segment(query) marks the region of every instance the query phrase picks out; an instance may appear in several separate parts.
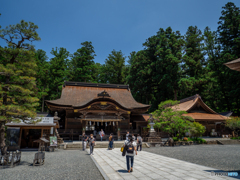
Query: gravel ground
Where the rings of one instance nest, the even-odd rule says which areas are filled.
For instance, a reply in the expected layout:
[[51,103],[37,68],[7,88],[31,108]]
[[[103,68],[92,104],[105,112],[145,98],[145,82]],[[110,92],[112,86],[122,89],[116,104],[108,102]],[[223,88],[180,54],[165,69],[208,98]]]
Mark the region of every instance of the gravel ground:
[[143,148],[144,151],[150,152],[177,159],[182,160],[193,163],[206,166],[225,171],[240,171],[240,145],[193,145],[189,146],[185,146],[165,147],[159,147]]
[[103,178],[101,174],[94,163],[89,155],[85,151],[75,150],[58,150],[54,152],[45,152],[45,162],[43,166],[32,166],[34,155],[37,151],[22,152],[21,164],[13,168],[8,168],[0,169],[0,179],[14,180],[18,179],[19,180],[40,180],[44,179],[51,180],[49,179],[67,180],[65,179],[74,180],[80,179],[83,180],[87,180],[91,179],[98,180],[102,180]]

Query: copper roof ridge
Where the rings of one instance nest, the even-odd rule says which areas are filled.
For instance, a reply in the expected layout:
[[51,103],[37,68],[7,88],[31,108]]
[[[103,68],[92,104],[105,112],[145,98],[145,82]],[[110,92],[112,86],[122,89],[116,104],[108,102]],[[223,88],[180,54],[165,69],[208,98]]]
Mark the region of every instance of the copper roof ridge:
[[192,100],[194,101],[196,98],[200,98],[201,100],[201,96],[199,94],[195,94],[197,95],[194,95],[190,97],[189,97],[179,100],[181,104],[182,103]]
[[113,88],[124,89],[128,89],[129,91],[129,85],[117,84],[113,84],[97,83],[92,83],[80,82],[68,81],[64,81],[64,86],[63,84],[64,88],[66,86],[77,86],[90,87],[94,87],[109,88]]

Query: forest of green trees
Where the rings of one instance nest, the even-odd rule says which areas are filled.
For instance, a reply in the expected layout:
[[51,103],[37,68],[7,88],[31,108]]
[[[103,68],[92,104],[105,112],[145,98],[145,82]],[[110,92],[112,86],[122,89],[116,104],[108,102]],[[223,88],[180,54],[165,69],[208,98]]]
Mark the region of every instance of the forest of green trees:
[[[124,56],[123,52],[114,50],[107,56],[104,64],[94,62],[95,53],[93,43],[88,41],[82,42],[80,47],[71,55],[66,48],[62,47],[53,48],[51,52],[53,58],[48,58],[45,51],[40,49],[35,49],[29,42],[40,40],[36,31],[38,27],[32,23],[27,23],[23,21],[19,24],[10,26],[0,30],[0,40],[4,40],[7,44],[6,47],[0,47],[0,59],[1,81],[2,85],[0,91],[8,93],[9,97],[18,97],[20,91],[26,93],[25,100],[18,98],[22,101],[35,104],[37,111],[47,111],[44,100],[51,100],[60,98],[62,86],[65,81],[93,82],[98,83],[129,84],[132,93],[136,101],[146,104],[151,104],[150,112],[156,110],[159,103],[168,99],[179,100],[197,94],[201,96],[205,103],[217,112],[232,111],[240,115],[240,72],[230,70],[223,64],[235,59],[240,58],[240,10],[232,3],[227,3],[223,8],[219,19],[217,31],[213,31],[208,27],[202,30],[195,26],[189,26],[185,35],[178,31],[174,31],[171,27],[165,29],[161,28],[156,34],[148,38],[143,44],[144,49],[137,52],[133,52],[127,57]],[[11,82],[27,82],[31,85],[26,85],[23,89]],[[28,71],[26,76],[17,76],[23,72],[18,69],[18,65]],[[9,92],[6,90],[11,86],[15,92]],[[36,94],[39,101],[33,98]],[[0,98],[4,101],[4,95]],[[16,39],[21,39],[15,43]],[[1,108],[2,112],[6,110]],[[30,105],[25,104],[26,107]]]

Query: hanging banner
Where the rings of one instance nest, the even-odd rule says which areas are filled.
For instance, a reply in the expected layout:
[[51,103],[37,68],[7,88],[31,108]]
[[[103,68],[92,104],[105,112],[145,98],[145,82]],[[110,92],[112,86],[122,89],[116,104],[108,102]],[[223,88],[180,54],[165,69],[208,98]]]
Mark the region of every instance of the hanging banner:
[[50,146],[57,146],[57,137],[55,136],[50,136]]

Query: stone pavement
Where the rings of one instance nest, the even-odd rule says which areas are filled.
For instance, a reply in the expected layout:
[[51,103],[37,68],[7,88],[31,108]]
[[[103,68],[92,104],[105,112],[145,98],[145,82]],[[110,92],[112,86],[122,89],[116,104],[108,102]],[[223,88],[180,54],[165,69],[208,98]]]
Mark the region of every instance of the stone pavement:
[[95,155],[91,156],[93,160],[96,164],[105,179],[110,179],[114,180],[121,179],[133,180],[138,179],[146,180],[151,179],[168,179],[172,180],[179,179],[191,180],[200,179],[229,179],[233,180],[235,178],[223,176],[211,176],[211,170],[216,172],[220,170],[200,165],[195,164],[180,160],[167,157],[160,155],[147,152],[143,151],[139,152],[137,156],[135,156],[134,162],[133,173],[128,173],[126,169],[126,157],[121,156],[120,148],[116,148],[112,150],[108,150],[104,148],[99,148],[94,150],[94,154]]

